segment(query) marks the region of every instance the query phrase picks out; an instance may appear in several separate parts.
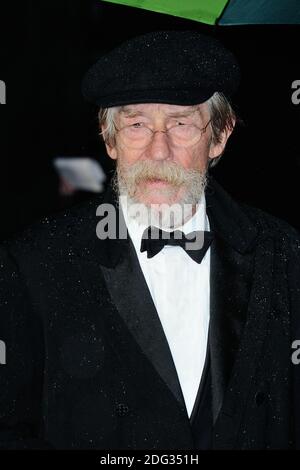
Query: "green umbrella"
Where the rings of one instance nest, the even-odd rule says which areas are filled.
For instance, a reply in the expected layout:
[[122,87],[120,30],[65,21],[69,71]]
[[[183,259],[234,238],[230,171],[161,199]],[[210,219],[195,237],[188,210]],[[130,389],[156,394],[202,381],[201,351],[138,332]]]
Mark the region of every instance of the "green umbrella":
[[223,25],[262,24],[300,24],[300,0],[101,0],[108,2],[130,6],[193,20],[212,25],[218,24]]

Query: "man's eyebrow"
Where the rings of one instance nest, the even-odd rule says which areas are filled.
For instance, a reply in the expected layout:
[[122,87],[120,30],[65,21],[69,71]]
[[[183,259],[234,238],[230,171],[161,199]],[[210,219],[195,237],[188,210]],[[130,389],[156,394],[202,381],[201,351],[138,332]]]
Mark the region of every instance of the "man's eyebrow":
[[[167,113],[166,112],[167,116],[174,117],[187,117],[193,114],[198,110],[198,106],[192,106],[192,107],[183,111],[177,110],[179,111],[171,111]],[[136,110],[132,108],[123,106],[120,111],[122,113],[129,117],[142,116],[146,115],[145,114],[142,110]]]
[[194,109],[189,109],[185,111],[176,111],[168,113],[166,113],[170,116],[175,117],[185,117],[189,116],[193,114],[197,111],[197,110],[196,106]]
[[142,111],[133,109],[133,108],[123,106],[122,108],[121,106],[120,112],[124,114],[129,117],[132,116],[142,115],[143,117],[144,113]]

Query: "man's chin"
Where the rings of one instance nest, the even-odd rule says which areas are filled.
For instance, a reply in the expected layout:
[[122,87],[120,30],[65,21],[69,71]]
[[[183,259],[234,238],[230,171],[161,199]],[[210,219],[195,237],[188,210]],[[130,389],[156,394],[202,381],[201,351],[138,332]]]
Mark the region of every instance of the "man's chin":
[[172,184],[162,180],[151,180],[144,183],[142,188],[138,188],[136,192],[135,198],[139,203],[147,205],[147,206],[164,204],[171,205],[175,203],[179,203],[182,199],[183,195],[182,189],[175,187]]

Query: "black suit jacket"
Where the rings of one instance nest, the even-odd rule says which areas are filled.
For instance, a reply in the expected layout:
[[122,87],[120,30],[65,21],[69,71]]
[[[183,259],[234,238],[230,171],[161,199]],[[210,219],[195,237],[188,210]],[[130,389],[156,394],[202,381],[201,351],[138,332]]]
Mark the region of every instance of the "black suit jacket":
[[[157,449],[193,449],[191,426],[169,346],[130,239],[99,240],[96,235],[96,210],[100,203],[116,202],[114,193],[109,188],[106,193],[63,213],[44,219],[1,247],[1,290],[0,339],[6,343],[6,365],[0,365],[0,448],[38,448]],[[211,247],[211,316],[209,332],[209,348],[211,367],[211,393],[214,449],[230,449],[289,448],[299,446],[299,413],[298,406],[300,365],[292,365],[292,341],[300,338],[299,326],[300,304],[300,235],[287,224],[259,210],[235,202],[211,176],[206,190],[207,212],[215,238]]]

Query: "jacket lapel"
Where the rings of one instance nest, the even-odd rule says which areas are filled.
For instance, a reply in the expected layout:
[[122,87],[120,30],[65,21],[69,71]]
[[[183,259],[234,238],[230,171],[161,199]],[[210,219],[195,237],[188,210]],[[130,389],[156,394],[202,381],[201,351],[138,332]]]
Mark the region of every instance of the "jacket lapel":
[[216,181],[210,178],[206,191],[207,212],[211,228],[215,236],[211,248],[210,291],[210,319],[209,340],[211,360],[213,418],[215,422],[221,407],[224,395],[233,366],[247,314],[247,309],[253,273],[253,249],[257,235],[257,230],[237,205],[223,189],[218,185]]
[[[224,448],[228,449],[239,448],[238,441],[242,420],[245,414],[246,407],[255,406],[255,403],[248,404],[249,393],[257,381],[256,376],[263,347],[267,335],[270,316],[273,280],[273,269],[274,243],[271,237],[262,237],[255,251],[253,263],[253,278],[250,289],[247,307],[245,311],[242,330],[239,339],[238,348],[235,355],[230,375],[228,375],[227,385],[223,392],[222,403],[219,409],[219,413],[215,415],[214,442],[214,448]],[[215,357],[219,356],[214,350]],[[222,365],[219,370],[222,371]]]
[[239,422],[236,417],[242,417],[242,411],[258,359],[258,355],[266,333],[266,320],[269,308],[269,300],[271,296],[273,251],[272,240],[248,216],[249,212],[244,212],[242,206],[236,203],[212,178],[208,184],[206,196],[208,217],[210,221],[211,229],[215,234],[215,239],[211,247],[211,314],[209,338],[211,361],[213,417],[215,425],[215,435],[231,439],[228,447],[232,446],[238,430]]
[[211,360],[213,418],[216,420],[222,404],[223,398],[230,376],[239,346],[239,342],[242,334],[246,318],[253,272],[253,258],[252,254],[242,254],[237,252],[226,244],[218,237],[216,237],[211,247],[210,298],[211,305],[210,310],[210,318],[209,341]]
[[[160,377],[165,383],[176,399],[182,411],[186,412],[184,399],[170,349],[161,323],[139,263],[133,244],[127,233],[125,222],[114,192],[109,186],[102,201],[98,200],[98,204],[111,204],[114,208],[116,215],[116,234],[122,233],[125,238],[107,238],[101,242],[96,236],[94,228],[97,222],[96,216],[93,220],[93,237],[84,243],[90,248],[84,250],[87,254],[82,261],[86,267],[81,266],[82,273],[84,271],[85,282],[89,284],[89,289],[94,299],[98,296],[98,288],[95,280],[99,278],[99,271],[101,270],[108,291],[118,316],[111,316],[111,321],[115,322],[115,330],[119,329],[120,318],[140,348],[142,354],[149,360]],[[90,231],[87,226],[85,234]]]
[[111,297],[118,310],[118,312],[140,347],[142,352],[152,364],[160,376],[164,381],[179,403],[181,407],[185,407],[184,401],[176,370],[166,337],[150,293],[138,261],[133,244],[129,241],[124,246],[124,250],[122,254],[122,258],[117,265],[113,268],[102,266],[102,271]]

